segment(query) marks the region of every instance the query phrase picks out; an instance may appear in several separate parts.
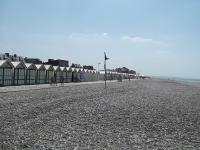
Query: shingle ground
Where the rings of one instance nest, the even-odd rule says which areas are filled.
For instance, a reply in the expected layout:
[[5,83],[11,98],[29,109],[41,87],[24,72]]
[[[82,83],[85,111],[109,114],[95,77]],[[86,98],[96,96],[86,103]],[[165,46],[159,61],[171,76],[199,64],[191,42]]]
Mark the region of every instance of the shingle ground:
[[155,149],[160,150],[164,149],[169,150],[176,149],[193,150],[200,150],[200,88],[190,86],[172,81],[156,80],[135,80],[137,81],[116,82],[108,83],[107,93],[104,89],[104,84],[100,83],[80,85],[75,85],[64,87],[59,87],[25,91],[0,93],[0,149],[4,150],[33,149],[43,150],[59,149],[63,150],[72,149],[78,150],[87,149],[104,149],[113,150],[124,149],[128,150],[139,149],[150,150]]

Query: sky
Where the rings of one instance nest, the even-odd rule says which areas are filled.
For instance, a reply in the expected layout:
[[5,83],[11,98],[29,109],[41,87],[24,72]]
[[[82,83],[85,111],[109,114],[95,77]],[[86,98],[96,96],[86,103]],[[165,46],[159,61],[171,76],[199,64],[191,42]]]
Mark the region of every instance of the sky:
[[107,62],[108,68],[127,67],[145,75],[154,76],[167,76],[189,78],[200,78],[200,8],[200,0],[105,0],[0,0],[0,53],[8,52],[12,54],[16,54],[28,57],[39,58],[44,61],[50,58],[57,59],[65,59],[72,63],[76,63],[84,65],[93,65],[96,69],[99,62],[101,62],[100,69],[103,69],[104,51],[110,59]]

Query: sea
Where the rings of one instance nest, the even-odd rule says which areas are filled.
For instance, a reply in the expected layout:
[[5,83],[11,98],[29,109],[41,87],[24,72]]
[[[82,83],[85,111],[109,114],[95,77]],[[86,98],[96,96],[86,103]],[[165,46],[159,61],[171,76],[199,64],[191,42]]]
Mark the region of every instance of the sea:
[[198,87],[200,88],[200,79],[194,79],[188,78],[174,77],[167,77],[157,76],[153,76],[155,77],[151,77],[157,79],[169,80],[173,80],[178,82],[181,83],[193,86]]

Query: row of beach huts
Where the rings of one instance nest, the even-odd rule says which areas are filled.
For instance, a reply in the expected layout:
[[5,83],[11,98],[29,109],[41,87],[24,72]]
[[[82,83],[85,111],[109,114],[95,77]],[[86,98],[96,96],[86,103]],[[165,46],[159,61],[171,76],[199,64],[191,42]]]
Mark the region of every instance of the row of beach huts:
[[[0,60],[0,86],[21,85],[43,84],[48,84],[52,82],[52,78],[54,78],[56,82],[57,83],[64,82],[62,83],[75,82],[82,82],[93,81],[104,80],[105,78],[105,72],[103,71],[90,70],[77,68],[65,67],[56,66],[40,64],[36,64],[20,62],[13,62],[9,60]],[[109,80],[127,79],[131,79],[135,78],[135,75],[133,74],[120,73],[108,71],[106,74],[106,79]]]

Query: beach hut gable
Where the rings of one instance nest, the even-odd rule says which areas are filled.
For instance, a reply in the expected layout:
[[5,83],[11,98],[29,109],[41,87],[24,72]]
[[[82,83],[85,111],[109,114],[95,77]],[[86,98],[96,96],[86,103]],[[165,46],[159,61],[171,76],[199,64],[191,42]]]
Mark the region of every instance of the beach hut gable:
[[60,67],[61,71],[65,71],[66,73],[67,69],[66,67],[65,67]]
[[54,70],[53,66],[49,65],[44,65],[45,69],[49,71],[54,71]]
[[76,68],[71,68],[72,72],[76,72],[77,71]]
[[76,72],[79,72],[80,74],[81,70],[80,68],[75,69],[78,71]]
[[26,68],[25,64],[22,62],[11,62],[14,67],[15,68],[22,69]]
[[66,68],[68,72],[72,72],[72,71],[71,67],[68,67]]
[[34,64],[26,63],[25,65],[27,69],[36,70],[37,69],[35,65]]
[[46,70],[45,66],[43,65],[35,65],[38,71],[39,70]]
[[58,66],[53,66],[54,70],[57,71],[61,71],[60,67]]
[[1,60],[0,63],[0,68],[13,68],[14,67],[10,61],[5,60]]

